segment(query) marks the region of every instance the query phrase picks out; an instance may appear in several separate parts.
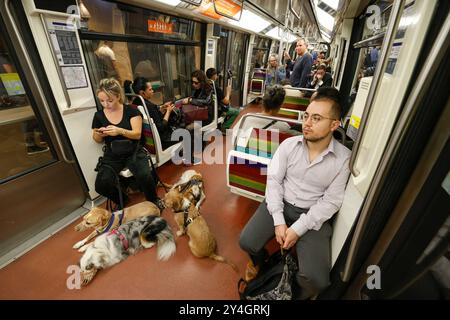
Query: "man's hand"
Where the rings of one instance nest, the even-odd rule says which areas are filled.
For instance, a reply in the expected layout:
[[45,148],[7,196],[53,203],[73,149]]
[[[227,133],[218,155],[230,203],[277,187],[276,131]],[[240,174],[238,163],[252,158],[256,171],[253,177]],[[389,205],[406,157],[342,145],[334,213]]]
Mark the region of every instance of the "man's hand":
[[281,224],[283,225],[279,225],[275,226],[275,232],[276,240],[280,245],[281,246],[284,244],[286,236],[287,225],[285,224]]
[[289,228],[286,230],[286,234],[283,246],[283,249],[288,249],[295,245],[299,238],[299,237],[295,232],[293,229]]

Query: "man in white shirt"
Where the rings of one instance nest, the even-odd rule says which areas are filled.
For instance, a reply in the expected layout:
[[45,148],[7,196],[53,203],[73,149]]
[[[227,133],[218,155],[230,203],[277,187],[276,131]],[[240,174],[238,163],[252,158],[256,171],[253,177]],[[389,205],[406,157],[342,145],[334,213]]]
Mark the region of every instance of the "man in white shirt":
[[329,220],[340,208],[349,174],[349,164],[350,151],[334,139],[332,134],[339,127],[341,109],[338,89],[332,88],[319,88],[312,98],[303,118],[303,135],[286,139],[278,148],[268,167],[268,176],[266,190],[266,197],[242,231],[240,238],[240,246],[252,257],[247,267],[245,277],[247,281],[254,278],[267,257],[265,244],[275,236],[281,247],[288,249],[294,246],[298,257],[299,270],[296,275],[296,282],[301,289],[301,298],[307,298],[318,294],[329,285],[330,259],[330,242],[332,230]]

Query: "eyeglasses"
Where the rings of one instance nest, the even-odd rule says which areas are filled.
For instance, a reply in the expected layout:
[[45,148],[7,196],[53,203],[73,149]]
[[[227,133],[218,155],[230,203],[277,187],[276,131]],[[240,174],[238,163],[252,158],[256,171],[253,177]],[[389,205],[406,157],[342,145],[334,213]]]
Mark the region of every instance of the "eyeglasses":
[[196,81],[190,81],[194,84],[200,84],[200,82]]
[[323,119],[327,119],[332,120],[334,121],[338,119],[329,118],[322,116],[318,114],[314,114],[310,115],[306,112],[304,114],[303,112],[302,118],[303,122],[306,122],[310,117],[313,124],[316,124],[322,120]]

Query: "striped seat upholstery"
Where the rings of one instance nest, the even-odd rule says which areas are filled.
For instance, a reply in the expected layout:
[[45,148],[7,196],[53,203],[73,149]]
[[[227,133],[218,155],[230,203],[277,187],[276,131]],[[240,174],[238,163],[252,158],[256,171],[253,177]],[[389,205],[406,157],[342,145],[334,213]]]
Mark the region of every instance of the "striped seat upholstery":
[[282,108],[285,109],[291,109],[301,111],[305,111],[309,103],[309,98],[296,97],[290,96],[286,96],[283,103]]
[[274,131],[254,128],[245,148],[237,145],[236,150],[231,150],[228,156],[227,181],[231,191],[259,201],[264,199],[267,176],[267,167],[273,155],[281,142],[293,135]]
[[298,110],[280,108],[280,109],[276,115],[275,116],[277,117],[295,120],[301,121],[301,116],[303,112]]
[[[144,114],[143,118],[143,122],[142,135],[143,133],[145,143],[144,146],[151,155],[156,155],[156,148],[152,131],[149,124],[148,120]],[[134,104],[130,104],[131,107],[137,110],[138,110],[138,106]]]

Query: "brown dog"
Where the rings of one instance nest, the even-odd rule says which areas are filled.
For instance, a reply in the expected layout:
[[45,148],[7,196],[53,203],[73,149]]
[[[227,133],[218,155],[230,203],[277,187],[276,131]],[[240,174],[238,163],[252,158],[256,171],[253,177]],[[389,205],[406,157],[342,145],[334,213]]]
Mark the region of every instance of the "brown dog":
[[172,208],[176,212],[185,210],[189,208],[191,204],[192,204],[199,208],[201,204],[206,198],[204,191],[202,175],[198,172],[194,170],[186,170],[182,175],[177,183],[173,185],[170,189],[166,194],[164,198],[164,203],[167,208]]
[[96,229],[84,239],[76,243],[72,248],[76,249],[80,252],[84,252],[89,246],[85,244],[98,235],[113,229],[119,226],[119,224],[127,222],[143,216],[160,216],[160,210],[155,204],[149,201],[145,201],[123,209],[123,216],[121,222],[119,214],[113,213],[105,209],[97,207],[94,208],[84,216],[82,222],[75,226],[75,231],[81,232],[87,229]]
[[180,236],[186,233],[190,239],[188,244],[194,256],[201,258],[204,257],[208,257],[214,260],[229,264],[238,273],[238,269],[234,264],[228,261],[223,257],[216,254],[215,252],[217,247],[215,238],[211,232],[205,220],[201,215],[197,207],[192,204],[188,209],[183,212],[177,212],[174,217],[179,229],[176,234]]

